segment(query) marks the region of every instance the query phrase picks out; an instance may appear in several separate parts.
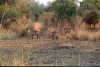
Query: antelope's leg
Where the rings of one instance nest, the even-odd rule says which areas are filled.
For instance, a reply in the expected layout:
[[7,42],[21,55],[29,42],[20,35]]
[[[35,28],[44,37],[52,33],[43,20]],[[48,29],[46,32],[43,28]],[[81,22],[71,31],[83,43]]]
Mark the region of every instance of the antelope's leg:
[[39,38],[38,34],[37,36],[37,40]]
[[32,34],[32,38],[33,40],[33,36]]
[[39,38],[40,40],[40,35],[39,34],[36,35],[38,40]]
[[56,40],[58,40],[58,36],[56,36]]
[[54,40],[54,35],[52,35],[52,40]]
[[40,40],[40,35],[38,36],[39,38]]

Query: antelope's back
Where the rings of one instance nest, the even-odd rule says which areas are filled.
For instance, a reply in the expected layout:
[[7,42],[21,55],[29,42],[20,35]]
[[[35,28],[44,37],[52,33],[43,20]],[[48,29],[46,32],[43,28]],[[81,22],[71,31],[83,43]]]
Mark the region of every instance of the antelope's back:
[[57,35],[57,33],[58,32],[54,31],[50,33],[53,35]]
[[69,33],[70,32],[72,28],[64,28],[64,32],[67,33]]
[[31,30],[32,35],[39,35],[41,33],[39,31],[35,30]]

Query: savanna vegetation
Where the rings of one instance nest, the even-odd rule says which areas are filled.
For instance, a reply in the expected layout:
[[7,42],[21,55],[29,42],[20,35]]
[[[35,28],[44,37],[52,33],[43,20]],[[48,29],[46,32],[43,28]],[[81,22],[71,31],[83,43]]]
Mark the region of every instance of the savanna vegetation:
[[[100,1],[98,0],[83,0],[83,2],[80,2],[80,5],[79,7],[77,4],[80,1],[76,0],[55,0],[52,2],[48,2],[48,4],[46,7],[45,5],[35,1],[36,0],[28,0],[30,1],[24,0],[0,0],[0,17],[1,33],[0,38],[1,40],[3,36],[5,37],[6,35],[10,33],[7,31],[10,31],[12,33],[12,35],[9,34],[7,39],[10,39],[9,36],[13,37],[12,38],[16,37],[24,37],[28,35],[27,31],[28,31],[29,27],[30,28],[34,29],[34,23],[41,23],[43,24],[40,30],[38,30],[42,32],[42,35],[45,34],[48,36],[51,31],[51,28],[57,31],[59,35],[59,37],[63,36],[67,36],[68,39],[68,35],[64,35],[63,27],[64,28],[70,28],[70,27],[75,31],[73,32],[79,34],[75,39],[80,39],[85,37],[79,37],[80,35],[77,31],[85,31],[83,30],[84,28],[86,33],[94,33],[93,31],[96,31],[97,34],[97,31],[99,35],[99,25],[100,13],[100,9],[99,5]],[[2,35],[4,31],[4,29],[7,33],[5,35]],[[89,32],[89,30],[93,30],[91,31],[93,32]],[[13,32],[15,35],[13,36]],[[84,34],[80,34],[82,35],[86,35]],[[97,40],[100,39],[99,37]],[[74,36],[72,35],[71,35],[72,37]],[[88,36],[87,34],[86,36]],[[75,38],[71,38],[73,39]]]
[[[100,47],[98,47],[98,46],[100,39],[100,0],[84,0],[81,2],[78,0],[55,0],[52,2],[48,2],[47,6],[35,0],[0,0],[0,49],[0,65],[21,66],[28,66],[33,63],[37,66],[42,65],[40,62],[45,59],[37,60],[37,57],[41,55],[40,53],[42,53],[46,56],[48,53],[45,55],[42,51],[46,52],[47,51],[51,54],[51,53],[57,49],[58,51],[57,55],[59,55],[59,51],[60,49],[62,54],[64,52],[68,51],[66,54],[72,49],[78,50],[80,51],[75,53],[77,54],[75,55],[80,56],[79,53],[86,51],[84,49],[89,52],[94,51],[100,51]],[[78,63],[80,65],[78,66],[87,64],[87,67],[89,63],[85,63],[85,61],[81,63],[80,62],[76,63],[78,57],[74,57],[74,55],[72,58],[70,57],[72,60],[75,60],[75,62],[70,60],[66,62],[68,65],[75,65],[75,67]],[[47,61],[51,63],[56,62],[52,65],[56,65],[57,61],[54,61],[56,57],[54,52],[53,57],[50,55],[50,57]],[[11,48],[15,50],[9,54],[8,55],[5,50],[1,48],[6,48],[7,51],[10,52],[9,48]],[[64,64],[64,59],[61,59],[61,64],[62,62],[63,66],[66,66],[67,64]],[[37,38],[40,37],[39,39],[33,38],[34,35],[37,35]],[[34,56],[35,58],[30,58],[32,57],[31,53],[34,53]],[[28,62],[32,59],[35,61],[31,63]],[[42,50],[40,47],[44,47],[47,49]],[[41,49],[36,52],[35,49]],[[97,60],[97,65],[100,65],[100,64]],[[62,45],[65,46],[67,45],[67,47],[61,47]],[[73,42],[74,40],[75,44],[73,47]],[[88,56],[92,55],[91,54],[87,53],[84,54],[89,54]],[[84,55],[81,54],[81,59]],[[93,41],[92,45],[89,44]],[[63,48],[66,50],[66,51],[63,50]],[[69,47],[69,43],[71,44]],[[94,46],[95,48],[91,47]],[[11,55],[10,54],[13,54],[13,56]],[[50,60],[53,59],[54,57],[54,60]],[[35,32],[32,31],[35,30]],[[79,42],[75,42],[77,41],[79,41]],[[93,45],[96,44],[96,46]],[[72,64],[69,63],[72,62]],[[79,3],[80,5],[77,4]],[[53,41],[52,39],[53,36]],[[49,49],[48,47],[49,44]],[[34,49],[33,51],[31,50]],[[73,55],[75,52],[73,51],[74,52]]]

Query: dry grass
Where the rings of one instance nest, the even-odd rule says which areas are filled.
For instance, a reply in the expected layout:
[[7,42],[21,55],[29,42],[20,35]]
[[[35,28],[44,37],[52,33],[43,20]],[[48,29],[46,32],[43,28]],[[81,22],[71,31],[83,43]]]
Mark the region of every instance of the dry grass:
[[18,19],[17,22],[12,24],[11,27],[17,34],[17,36],[21,36],[20,37],[28,35],[26,34],[29,26],[30,28],[32,25],[32,20],[31,19],[27,19],[24,15],[23,17]]
[[[22,39],[10,40],[6,40],[8,41],[2,40],[0,42],[0,66],[6,66],[4,65],[13,66],[38,66],[43,65],[41,66],[46,65],[47,66],[52,65],[53,67],[56,63],[56,66],[60,64],[64,66],[75,65],[76,67],[77,63],[73,63],[77,61],[75,60],[78,60],[79,54],[76,57],[76,53],[79,53],[79,51],[82,51],[83,53],[81,56],[88,57],[86,56],[90,57],[91,57],[91,53],[90,56],[84,54],[83,50],[84,51],[87,52],[88,49],[88,51],[90,50],[94,50],[95,52],[95,49],[99,49],[99,42],[82,41],[76,41],[72,40],[60,39],[57,41],[56,40],[54,41],[47,38],[47,40],[44,38],[39,39],[41,40],[32,39],[34,40],[30,39],[26,38],[27,39],[20,38]],[[99,54],[98,52],[98,55],[94,55],[98,58]],[[70,52],[73,55],[69,55]],[[73,58],[67,58],[71,56]],[[62,63],[59,64],[58,60],[59,61]],[[83,47],[79,47],[81,46],[83,45]],[[99,63],[98,60],[97,63]],[[50,64],[48,63],[49,61],[50,63]],[[73,53],[76,52],[75,54]],[[84,49],[81,49],[82,48]],[[82,60],[81,61],[82,63]]]
[[[79,21],[78,21],[76,26],[75,24],[75,31],[71,30],[71,32],[70,32],[66,34],[65,34],[63,30],[61,30],[58,28],[59,31],[58,32],[59,38],[64,38],[72,40],[80,40],[85,41],[83,40],[87,41],[85,40],[90,41],[100,41],[100,29],[99,31],[100,27],[100,24],[96,25],[96,27],[97,29],[89,31],[86,30],[87,27],[86,26],[83,22],[83,24],[79,23],[81,22]],[[97,32],[97,30],[98,30],[98,31]]]
[[95,41],[99,41],[100,39],[100,31],[96,32],[91,32],[84,30],[79,30],[77,31],[71,31],[70,33],[66,34],[66,38],[68,39],[81,40],[86,40]]
[[13,66],[26,66],[27,63],[25,62],[27,62],[25,58],[24,60],[23,54],[21,59],[19,59],[19,58],[15,53],[13,61]]
[[[27,36],[28,34],[27,35],[28,29],[29,27],[33,27],[31,28],[36,27],[33,29],[36,29],[40,31],[41,27],[42,29],[43,24],[41,23],[37,23],[33,24],[33,21],[31,19],[27,19],[24,15],[23,17],[18,19],[17,22],[12,24],[11,27],[15,32],[15,33],[11,31],[4,31],[0,32],[0,39],[4,40],[9,39],[14,39],[16,35],[20,37]],[[89,32],[84,29],[86,28],[83,23],[81,27],[79,21],[76,26],[77,31],[76,29],[76,31],[71,31],[71,32],[66,34],[66,37],[65,35],[63,31],[63,30],[60,29],[58,25],[57,31],[60,38],[64,38],[78,40],[84,40],[99,41],[100,39],[100,31],[96,32]],[[46,30],[42,30],[42,36],[44,32],[44,37],[47,36],[45,37],[50,37],[50,30],[52,31],[54,29],[50,29],[49,31],[49,27],[48,30],[44,31]],[[98,24],[97,26],[99,29],[100,24]]]
[[16,33],[14,33],[14,32],[10,30],[6,31],[7,30],[4,30],[0,31],[0,40],[11,40],[15,39],[16,35]]
[[[13,56],[11,53],[11,55],[7,53],[6,55],[6,52],[4,52],[0,51],[0,66],[6,66],[4,65],[9,66],[28,66],[28,62],[30,54],[30,51],[28,49],[28,54],[26,51],[27,55],[25,55],[25,51],[24,53],[21,49],[21,51],[13,53]],[[26,56],[26,57],[25,58],[25,56]]]

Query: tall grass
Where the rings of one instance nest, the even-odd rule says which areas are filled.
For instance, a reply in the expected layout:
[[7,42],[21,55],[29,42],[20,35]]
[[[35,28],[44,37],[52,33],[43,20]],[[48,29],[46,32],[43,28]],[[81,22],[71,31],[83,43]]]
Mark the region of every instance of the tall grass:
[[71,31],[70,33],[66,34],[66,38],[68,39],[79,40],[85,41],[83,40],[96,41],[100,41],[100,31],[95,32],[91,32],[84,30],[79,30],[77,31]]
[[[14,54],[13,63],[12,65],[15,66],[26,66],[27,65],[27,61],[24,57],[23,54],[21,58],[19,58],[17,54]],[[10,61],[10,60],[9,59],[9,61]]]

